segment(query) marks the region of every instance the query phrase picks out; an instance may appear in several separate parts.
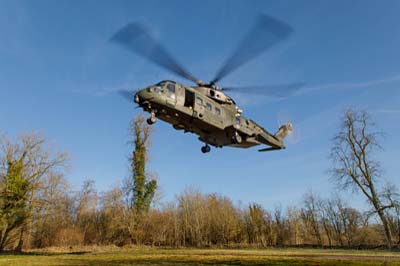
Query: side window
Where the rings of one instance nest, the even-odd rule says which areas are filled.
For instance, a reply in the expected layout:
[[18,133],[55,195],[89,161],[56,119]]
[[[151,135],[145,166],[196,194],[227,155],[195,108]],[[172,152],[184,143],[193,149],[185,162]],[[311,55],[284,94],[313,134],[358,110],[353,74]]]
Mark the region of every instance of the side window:
[[215,107],[215,112],[217,115],[221,115],[221,110],[217,107]]
[[167,88],[171,93],[175,93],[175,84],[168,83]]
[[236,117],[236,124],[239,125],[241,124],[241,120],[240,117]]
[[196,100],[196,104],[201,105],[203,105],[203,100],[199,97],[197,97]]
[[206,105],[206,109],[209,111],[213,110],[212,109],[212,105],[211,104],[207,102]]

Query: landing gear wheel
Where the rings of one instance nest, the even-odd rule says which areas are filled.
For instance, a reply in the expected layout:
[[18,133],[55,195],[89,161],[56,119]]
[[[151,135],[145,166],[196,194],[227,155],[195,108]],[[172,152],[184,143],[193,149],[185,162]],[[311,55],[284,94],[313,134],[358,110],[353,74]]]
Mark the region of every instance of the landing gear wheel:
[[210,152],[211,149],[209,145],[206,144],[205,146],[201,147],[201,149],[202,153],[206,153]]
[[154,124],[156,121],[157,120],[154,112],[152,112],[151,115],[151,117],[147,119],[147,124],[150,125]]
[[151,125],[155,123],[156,122],[156,118],[149,118],[146,120],[148,125]]
[[236,131],[233,137],[232,136],[233,143],[238,144],[240,144],[242,142],[242,138],[240,134],[237,132]]

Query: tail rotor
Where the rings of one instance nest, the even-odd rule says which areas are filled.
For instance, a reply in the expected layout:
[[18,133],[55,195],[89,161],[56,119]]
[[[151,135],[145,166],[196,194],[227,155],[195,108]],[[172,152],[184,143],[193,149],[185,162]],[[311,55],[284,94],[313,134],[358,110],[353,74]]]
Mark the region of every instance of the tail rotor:
[[285,140],[286,143],[293,144],[297,144],[300,140],[300,132],[299,128],[287,110],[282,110],[278,112],[277,117],[277,121],[279,128],[275,136],[282,141]]

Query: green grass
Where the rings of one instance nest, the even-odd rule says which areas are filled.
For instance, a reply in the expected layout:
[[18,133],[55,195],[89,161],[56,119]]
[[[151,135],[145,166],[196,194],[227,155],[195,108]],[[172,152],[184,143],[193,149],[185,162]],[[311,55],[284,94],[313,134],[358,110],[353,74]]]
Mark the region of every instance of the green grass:
[[157,265],[161,266],[178,265],[198,266],[213,265],[282,265],[320,265],[328,266],[339,265],[400,265],[400,253],[396,252],[374,251],[334,250],[312,249],[260,249],[256,250],[240,249],[183,249],[121,248],[91,248],[78,253],[76,249],[68,250],[77,253],[65,253],[66,250],[59,249],[35,250],[25,254],[0,254],[0,266],[5,265],[9,266],[30,265],[34,266],[61,265],[71,265],[100,266],[105,265],[114,266],[137,265]]

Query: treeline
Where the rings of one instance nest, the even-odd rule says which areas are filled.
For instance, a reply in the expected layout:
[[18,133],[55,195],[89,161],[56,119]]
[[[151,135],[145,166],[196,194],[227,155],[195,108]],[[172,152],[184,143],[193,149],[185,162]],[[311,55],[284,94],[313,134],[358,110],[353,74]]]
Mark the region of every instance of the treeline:
[[[195,190],[187,190],[177,196],[173,202],[152,208],[140,217],[133,214],[121,188],[115,188],[107,192],[99,193],[95,190],[93,182],[87,181],[83,186],[81,191],[73,193],[68,192],[63,185],[54,187],[42,200],[49,203],[35,213],[31,222],[27,246],[39,248],[50,246],[94,245],[118,245],[139,244],[156,246],[189,247],[232,246],[253,246],[264,247],[309,245],[323,247],[375,247],[385,245],[383,229],[368,213],[363,213],[351,207],[343,200],[338,197],[323,199],[311,192],[305,194],[299,206],[286,208],[278,207],[268,210],[255,203],[248,206],[236,206],[230,198],[215,194],[203,194]],[[399,217],[394,213],[388,213],[392,233],[399,234]],[[10,249],[18,243],[13,242]],[[14,240],[18,240],[17,233]]]

